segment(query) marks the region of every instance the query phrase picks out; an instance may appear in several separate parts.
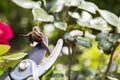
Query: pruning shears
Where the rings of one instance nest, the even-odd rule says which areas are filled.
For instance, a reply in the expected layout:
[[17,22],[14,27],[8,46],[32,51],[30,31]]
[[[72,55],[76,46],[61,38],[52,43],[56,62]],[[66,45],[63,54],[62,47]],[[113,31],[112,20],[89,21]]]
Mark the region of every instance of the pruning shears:
[[[53,65],[57,58],[62,48],[63,42],[62,38],[61,40],[60,38],[57,42],[57,43],[54,49],[50,55],[46,58],[45,57],[46,51],[47,51],[45,47],[39,43],[34,47],[33,48],[28,54],[28,55],[25,56],[23,60],[16,65],[15,68],[12,69],[7,71],[1,76],[0,75],[0,80],[31,80],[31,79],[35,80],[39,80],[40,75],[41,76]],[[47,37],[45,40],[47,44]],[[43,59],[44,58],[46,59]]]

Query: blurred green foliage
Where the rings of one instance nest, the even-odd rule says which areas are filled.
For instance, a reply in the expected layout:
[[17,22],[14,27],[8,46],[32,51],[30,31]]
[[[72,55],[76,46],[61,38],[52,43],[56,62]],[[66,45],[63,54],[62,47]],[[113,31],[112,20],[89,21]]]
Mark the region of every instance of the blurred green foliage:
[[[71,77],[71,80],[105,80],[104,78],[105,76],[100,73],[104,73],[109,60],[109,55],[105,54],[111,54],[112,47],[114,47],[114,42],[117,42],[120,37],[116,35],[119,35],[119,30],[116,23],[117,22],[116,15],[120,16],[120,8],[119,10],[120,4],[120,0],[87,0],[87,1],[95,3],[100,9],[108,10],[114,13],[115,14],[112,14],[107,11],[98,10],[95,16],[95,14],[94,14],[97,9],[98,8],[94,5],[91,6],[95,8],[91,10],[89,10],[89,6],[84,7],[84,3],[83,5],[78,7],[80,9],[76,11],[76,7],[77,3],[75,6],[70,7],[68,6],[72,6],[70,4],[66,4],[67,7],[64,7],[62,11],[60,11],[61,9],[61,5],[58,10],[57,8],[56,10],[56,6],[54,3],[55,1],[50,0],[46,0],[47,4],[47,6],[42,5],[42,9],[35,8],[33,9],[24,9],[18,6],[11,1],[9,0],[1,0],[0,3],[0,19],[5,22],[9,24],[12,28],[14,32],[14,38],[10,41],[11,43],[11,48],[12,46],[11,52],[20,51],[24,51],[29,48],[29,41],[20,35],[25,34],[31,31],[32,27],[33,27],[39,24],[39,26],[42,32],[48,36],[49,40],[50,47],[53,48],[56,42],[59,38],[63,38],[64,40],[64,48],[66,49],[61,52],[64,53],[60,55],[55,64],[55,70],[51,69],[47,72],[51,72],[51,74],[45,75],[44,74],[43,79],[46,77],[51,78],[51,80],[66,80],[68,75],[72,76]],[[109,79],[111,79],[115,77],[120,80],[120,77],[114,75],[119,75],[120,71],[120,67],[119,64],[113,62],[111,65],[113,64],[112,68],[113,70],[110,75]],[[120,58],[118,55],[114,55],[118,57],[112,60],[115,61],[120,62]],[[46,16],[48,17],[43,18],[43,15],[41,16],[41,14],[35,14],[37,13],[41,13],[41,12]],[[77,14],[79,13],[80,14],[80,18],[79,19],[79,15],[77,17],[72,14]],[[108,19],[109,16],[104,15],[104,12],[110,15],[110,19]],[[115,53],[118,54],[117,51],[119,52],[119,46],[116,48],[118,48]],[[87,20],[84,21],[86,15],[88,16]],[[51,16],[52,14],[55,18],[54,21]],[[42,22],[38,17],[36,16],[42,17]],[[70,71],[67,67],[71,67],[71,72],[68,71]],[[91,26],[90,27],[89,21],[91,21]],[[98,37],[95,40],[94,36]],[[53,4],[53,6],[51,9],[51,4]],[[115,28],[118,28],[118,33],[117,31]],[[69,10],[68,14],[65,13]],[[73,2],[75,1],[73,0],[69,0]],[[32,10],[33,14],[32,16],[31,10]],[[113,22],[111,18],[115,20]],[[100,49],[104,50],[102,51],[98,50]],[[101,14],[102,18],[98,16],[100,16]],[[37,1],[39,0],[35,0],[33,1]],[[45,10],[46,12],[43,11]],[[117,66],[118,68],[115,67]]]

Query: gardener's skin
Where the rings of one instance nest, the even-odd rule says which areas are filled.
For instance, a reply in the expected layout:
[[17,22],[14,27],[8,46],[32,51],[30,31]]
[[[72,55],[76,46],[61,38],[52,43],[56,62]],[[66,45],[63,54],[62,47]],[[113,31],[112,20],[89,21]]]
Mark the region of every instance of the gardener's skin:
[[34,41],[40,43],[44,45],[44,46],[47,50],[49,55],[51,54],[51,52],[46,42],[44,41],[45,37],[42,32],[41,33],[38,27],[34,27],[32,31],[25,35],[25,36],[29,38],[30,42],[33,43]]

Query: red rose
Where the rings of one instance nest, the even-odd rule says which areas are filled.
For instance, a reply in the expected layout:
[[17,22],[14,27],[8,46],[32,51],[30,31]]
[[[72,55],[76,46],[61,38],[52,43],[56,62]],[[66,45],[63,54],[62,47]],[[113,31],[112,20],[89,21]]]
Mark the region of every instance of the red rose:
[[8,39],[9,40],[13,37],[13,33],[11,27],[6,24],[2,22],[0,22],[0,44],[5,44],[9,45]]

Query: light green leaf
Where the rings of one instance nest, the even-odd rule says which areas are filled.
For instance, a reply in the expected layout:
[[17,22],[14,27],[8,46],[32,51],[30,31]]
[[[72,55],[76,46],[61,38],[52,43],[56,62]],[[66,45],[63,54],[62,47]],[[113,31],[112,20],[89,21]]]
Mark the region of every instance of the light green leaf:
[[42,22],[40,21],[47,22],[53,22],[54,21],[54,17],[53,16],[48,14],[44,9],[40,8],[33,8],[32,11],[34,18],[34,20],[38,21]]
[[108,32],[112,30],[111,26],[107,24],[107,23],[103,18],[99,17],[95,18],[91,20],[90,21],[88,26],[86,27],[91,28],[102,31],[103,32]]
[[113,61],[110,67],[109,73],[110,72],[116,72],[116,71],[118,67],[118,66],[117,62],[115,62]]
[[101,16],[110,24],[117,27],[118,26],[119,18],[114,14],[109,11],[105,10],[98,10]]
[[119,41],[120,37],[120,34],[115,33],[109,37],[109,41],[111,42],[115,42]]
[[3,59],[10,60],[17,60],[22,58],[26,55],[28,54],[21,52],[17,52],[19,53],[14,53],[10,55],[2,56]]
[[108,76],[106,77],[110,80],[119,80],[119,79],[112,77]]
[[0,70],[0,76],[4,74],[4,70]]
[[117,27],[117,32],[120,33],[120,18],[119,16],[119,21]]
[[12,0],[14,3],[23,8],[30,9],[36,7],[40,7],[41,6],[41,2],[40,1],[36,2],[35,2],[31,0]]
[[74,6],[78,6],[82,0],[65,0],[65,6],[69,6],[67,7]]
[[67,40],[73,41],[74,39],[75,38],[68,33],[67,33],[64,35],[65,39],[69,39]]
[[82,11],[81,16],[82,17],[77,20],[78,25],[85,27],[90,25],[89,24],[89,23],[92,19],[92,15],[86,11]]
[[76,37],[81,36],[83,35],[83,32],[79,30],[72,30],[70,33],[71,36],[75,37],[78,36]]
[[56,2],[55,2],[50,10],[52,12],[59,12],[63,9],[64,3],[66,1],[62,0],[56,0]]
[[[110,66],[109,71],[111,73],[115,73],[117,71],[118,67],[118,63],[114,61],[113,60]],[[108,64],[107,64],[103,67],[102,72],[105,72],[107,68]],[[116,76],[117,76],[117,75],[116,74]]]
[[63,22],[54,22],[54,26],[57,28],[65,31],[67,27],[67,23]]
[[76,19],[80,19],[80,16],[78,12],[70,12],[69,10],[68,14],[72,17]]
[[11,47],[8,45],[6,45],[0,44],[0,55],[2,55],[6,53],[7,51],[8,53],[8,51]]
[[97,9],[99,8],[93,3],[91,2],[82,1],[81,4],[79,4],[78,8],[82,9],[95,14]]
[[85,31],[85,37],[92,39],[95,39],[96,37],[97,36],[88,31]]

